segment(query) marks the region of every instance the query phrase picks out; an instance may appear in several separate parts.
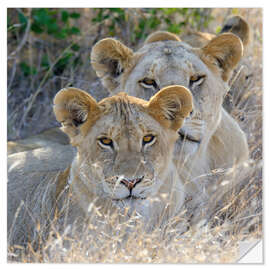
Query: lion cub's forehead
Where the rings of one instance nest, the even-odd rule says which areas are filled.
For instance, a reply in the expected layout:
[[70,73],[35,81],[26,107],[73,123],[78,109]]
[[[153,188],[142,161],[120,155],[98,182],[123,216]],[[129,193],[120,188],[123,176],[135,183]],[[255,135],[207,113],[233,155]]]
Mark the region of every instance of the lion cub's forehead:
[[106,98],[99,102],[99,106],[104,116],[109,114],[115,117],[114,118],[114,119],[125,120],[131,118],[131,116],[137,115],[143,112],[143,113],[147,112],[145,108],[147,104],[147,101],[135,97],[129,96],[126,93],[122,92],[114,96]]
[[[110,134],[114,137],[117,133],[129,135],[143,133],[147,130],[156,127],[155,122],[152,118],[147,112],[146,105],[147,105],[147,101],[135,97],[129,96],[125,93],[118,93],[120,94],[110,97],[104,99],[98,104],[102,112],[103,116],[98,124],[102,129],[104,133]],[[106,120],[106,125],[102,125]]]
[[139,110],[143,110],[147,103],[145,100],[131,96],[124,92],[121,92],[116,95],[109,97],[106,98],[99,102],[99,106],[102,110],[104,114],[106,114],[120,111],[123,113],[130,113],[130,110],[135,109]]

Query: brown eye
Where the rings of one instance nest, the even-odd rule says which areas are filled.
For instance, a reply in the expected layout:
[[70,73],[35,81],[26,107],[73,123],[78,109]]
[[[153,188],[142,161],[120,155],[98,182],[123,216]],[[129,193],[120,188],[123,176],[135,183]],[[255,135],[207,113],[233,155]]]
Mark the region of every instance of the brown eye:
[[197,86],[202,84],[204,81],[206,76],[205,75],[195,74],[196,75],[192,75],[190,78],[190,86],[197,85]]
[[100,138],[99,141],[100,143],[106,146],[111,146],[112,148],[113,144],[113,141],[110,139],[106,137],[102,137],[104,138]]
[[158,87],[156,82],[154,79],[146,78],[142,79],[144,80],[139,81],[139,83],[146,88],[154,87],[154,88],[158,89]]
[[150,134],[151,135],[147,135],[143,137],[143,145],[148,144],[154,141],[155,137],[156,136],[154,136]]
[[144,78],[142,82],[147,85],[154,85],[155,83],[155,81],[151,79],[147,78],[145,78],[145,80]]

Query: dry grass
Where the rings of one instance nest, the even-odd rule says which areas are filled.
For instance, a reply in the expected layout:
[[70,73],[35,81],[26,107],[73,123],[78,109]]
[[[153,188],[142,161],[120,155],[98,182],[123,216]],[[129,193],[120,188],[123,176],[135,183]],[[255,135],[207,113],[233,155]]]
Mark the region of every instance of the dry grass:
[[[35,251],[30,243],[27,248],[15,247],[9,247],[8,256],[8,261],[69,263],[73,262],[90,263],[100,262],[107,263],[216,263],[236,262],[238,255],[239,241],[257,239],[262,238],[262,9],[239,9],[238,13],[244,17],[249,23],[253,32],[251,43],[239,67],[240,73],[245,72],[244,83],[237,76],[231,90],[237,89],[241,94],[235,99],[231,107],[231,114],[239,123],[247,135],[249,144],[251,161],[242,167],[223,171],[215,171],[201,179],[214,189],[210,200],[189,212],[197,216],[197,223],[181,234],[174,225],[178,220],[171,220],[164,226],[149,233],[145,229],[139,218],[135,215],[127,221],[121,221],[115,213],[101,218],[97,209],[93,208],[90,219],[84,223],[83,228],[68,227],[63,231],[59,230],[56,219],[52,223],[54,229],[50,234],[48,241],[42,244]],[[100,33],[95,34],[96,29],[90,28],[87,19],[91,14],[90,10],[84,10],[82,27],[84,35],[80,41],[81,49],[80,53],[84,55],[85,62],[76,70],[70,68],[59,77],[55,76],[51,77],[44,83],[36,75],[26,82],[17,72],[16,65],[20,58],[29,57],[34,61],[38,61],[38,51],[47,49],[54,60],[62,53],[66,46],[62,43],[62,49],[53,54],[54,47],[47,46],[44,41],[37,37],[29,35],[26,42],[15,55],[8,60],[9,75],[8,86],[8,105],[9,139],[24,137],[56,125],[51,108],[52,98],[58,90],[70,84],[88,91],[99,100],[107,94],[91,69],[89,58],[89,54],[94,41],[101,38]],[[215,30],[232,11],[231,9],[214,9],[213,14],[219,21],[214,22],[208,27]],[[179,220],[188,219],[187,211],[178,215]],[[16,49],[9,43],[9,54]],[[40,91],[32,103],[31,102],[36,91]],[[26,117],[21,113],[30,108]]]
[[27,251],[21,254],[18,261],[27,262],[80,263],[180,263],[207,263],[229,262],[237,260],[237,241],[236,237],[227,237],[231,240],[222,242],[219,239],[226,239],[225,235],[226,231],[221,226],[214,229],[207,229],[199,230],[196,228],[191,229],[186,233],[181,235],[171,228],[157,229],[150,234],[145,232],[143,225],[135,216],[129,219],[129,221],[124,223],[119,223],[118,219],[118,215],[111,215],[100,218],[99,216],[92,213],[91,220],[95,222],[95,225],[91,224],[85,226],[80,232],[76,232],[68,236],[58,235],[49,239],[43,247],[35,250],[29,245]]
[[[87,220],[79,220],[73,224],[65,224],[67,211],[61,218],[55,216],[50,222],[51,228],[47,242],[42,240],[43,230],[37,222],[36,232],[40,235],[38,243],[29,243],[27,247],[10,246],[8,254],[10,261],[29,262],[72,263],[195,263],[228,263],[235,262],[239,255],[239,241],[248,240],[253,240],[261,238],[262,213],[260,179],[257,173],[261,169],[261,165],[254,162],[237,169],[215,172],[203,179],[208,181],[210,186],[214,186],[212,181],[220,180],[216,185],[218,190],[214,190],[210,200],[201,204],[196,208],[189,211],[184,207],[176,217],[164,222],[160,219],[161,225],[152,230],[145,229],[145,224],[140,217],[134,213],[127,220],[126,213],[114,212],[102,215],[93,203]],[[195,223],[187,231],[183,232],[183,224],[187,224],[191,213],[198,218]],[[231,186],[231,180],[236,176],[241,177],[239,184],[235,186]],[[37,196],[41,201],[43,194],[43,190],[41,187]],[[63,205],[69,205],[70,200]],[[224,193],[220,193],[222,186]],[[71,199],[67,195],[66,200]]]

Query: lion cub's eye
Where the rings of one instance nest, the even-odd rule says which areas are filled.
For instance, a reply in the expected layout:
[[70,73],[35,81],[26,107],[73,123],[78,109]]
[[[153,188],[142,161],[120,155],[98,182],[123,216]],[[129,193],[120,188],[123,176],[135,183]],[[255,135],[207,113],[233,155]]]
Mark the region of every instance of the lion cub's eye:
[[143,145],[147,144],[154,143],[156,137],[153,135],[150,134],[143,137]]
[[106,137],[101,137],[103,138],[99,138],[98,140],[102,145],[107,146],[113,147],[113,141],[110,139]]
[[190,78],[190,86],[195,86],[193,85],[197,86],[201,85],[204,81],[206,76],[207,75],[197,74],[196,75],[192,75]]
[[156,81],[153,79],[148,78],[144,78],[144,79],[139,81],[139,82],[142,86],[146,88],[150,88],[154,87],[155,89],[159,89],[158,88]]

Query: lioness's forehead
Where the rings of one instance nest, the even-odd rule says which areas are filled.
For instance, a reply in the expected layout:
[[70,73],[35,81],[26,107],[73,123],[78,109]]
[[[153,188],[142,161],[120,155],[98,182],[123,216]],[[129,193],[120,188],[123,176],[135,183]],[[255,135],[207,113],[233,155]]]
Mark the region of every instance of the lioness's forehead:
[[203,65],[202,61],[199,58],[194,52],[192,48],[187,44],[183,42],[173,41],[164,41],[160,42],[156,42],[144,45],[137,53],[142,54],[140,61],[141,63],[146,64],[146,67],[150,65],[154,65],[155,63],[160,64],[164,64],[166,63],[172,65],[179,66],[179,64],[187,65],[188,68],[192,68],[194,64],[197,65]]
[[163,41],[159,42],[156,42],[144,45],[138,52],[141,53],[145,53],[149,54],[150,53],[158,55],[167,55],[168,57],[172,55],[176,55],[184,57],[192,53],[191,47],[185,43],[177,41]]

